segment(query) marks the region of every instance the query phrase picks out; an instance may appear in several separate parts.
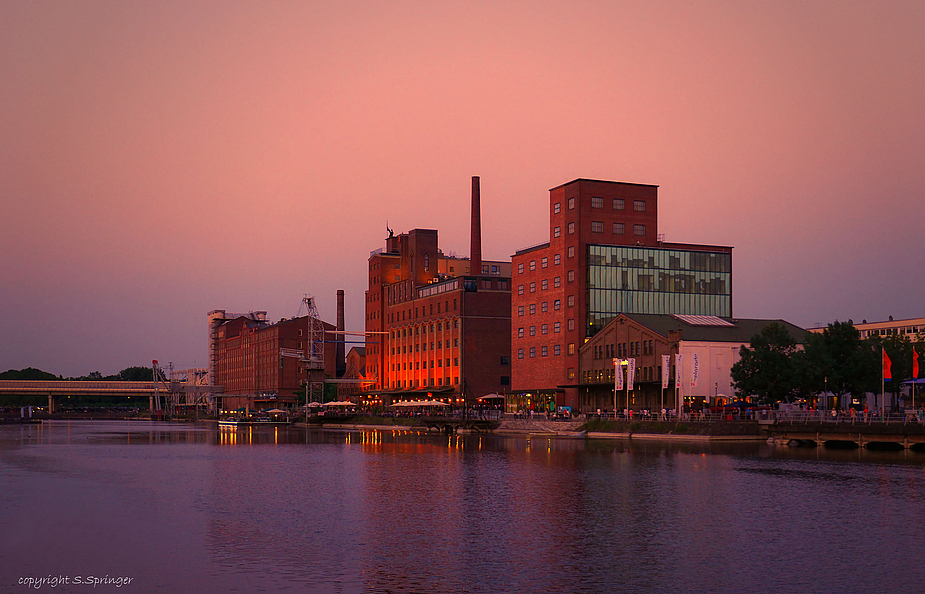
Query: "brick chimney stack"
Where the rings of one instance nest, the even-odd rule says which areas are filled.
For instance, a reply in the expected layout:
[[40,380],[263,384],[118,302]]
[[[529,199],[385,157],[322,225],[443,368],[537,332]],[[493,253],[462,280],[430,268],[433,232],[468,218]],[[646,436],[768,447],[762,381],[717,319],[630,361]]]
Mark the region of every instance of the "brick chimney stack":
[[[338,334],[337,337],[335,356],[336,375],[338,378],[343,376],[346,369],[345,356],[345,334]],[[342,333],[345,329],[345,295],[344,290],[337,290],[337,312],[336,329]]]
[[470,260],[470,275],[476,275],[481,274],[482,269],[481,258],[481,240],[480,217],[480,189],[478,176],[472,176],[471,216]]

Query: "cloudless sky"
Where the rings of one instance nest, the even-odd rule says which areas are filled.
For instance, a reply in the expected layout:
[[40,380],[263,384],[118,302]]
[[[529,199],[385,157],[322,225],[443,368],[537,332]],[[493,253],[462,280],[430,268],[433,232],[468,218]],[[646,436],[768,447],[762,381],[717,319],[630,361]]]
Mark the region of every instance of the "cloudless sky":
[[517,249],[548,240],[548,189],[579,177],[659,185],[659,230],[668,241],[734,245],[734,315],[782,319],[807,327],[836,320],[924,316],[922,218],[925,202],[925,3],[824,1],[710,2],[523,1],[251,2],[226,0],[162,2],[5,0],[0,8],[0,370],[32,366],[66,376],[171,361],[179,368],[206,366],[208,310],[267,310],[272,320],[296,315],[304,293],[316,296],[323,319],[334,322],[336,289],[347,291],[347,329],[363,329],[367,255],[384,244],[387,229],[438,228],[442,250],[467,256],[470,177],[481,176],[483,258],[508,259]]

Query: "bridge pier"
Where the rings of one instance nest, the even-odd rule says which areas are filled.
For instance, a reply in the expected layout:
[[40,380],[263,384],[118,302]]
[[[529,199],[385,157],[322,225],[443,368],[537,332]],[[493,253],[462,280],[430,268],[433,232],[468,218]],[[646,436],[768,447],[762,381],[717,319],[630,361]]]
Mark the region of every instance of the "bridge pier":
[[60,407],[60,396],[55,395],[51,393],[48,393],[48,413],[50,414],[59,412]]

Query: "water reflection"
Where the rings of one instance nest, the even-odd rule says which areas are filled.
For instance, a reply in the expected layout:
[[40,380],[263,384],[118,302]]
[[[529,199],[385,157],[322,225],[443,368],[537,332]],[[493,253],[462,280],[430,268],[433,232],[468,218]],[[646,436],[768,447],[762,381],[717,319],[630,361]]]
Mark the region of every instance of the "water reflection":
[[[286,588],[313,592],[581,592],[686,590],[765,591],[899,590],[917,586],[925,574],[916,557],[917,523],[909,521],[922,511],[925,455],[912,453],[780,448],[763,444],[555,439],[545,437],[451,436],[402,430],[333,432],[269,426],[218,429],[213,425],[63,422],[0,429],[0,478],[8,488],[0,494],[0,506],[10,512],[0,517],[0,553],[6,565],[43,575],[65,571],[137,573],[140,591],[275,591]],[[872,541],[889,565],[869,563]],[[161,551],[160,570],[152,569],[151,551]],[[56,538],[35,540],[46,528]]]

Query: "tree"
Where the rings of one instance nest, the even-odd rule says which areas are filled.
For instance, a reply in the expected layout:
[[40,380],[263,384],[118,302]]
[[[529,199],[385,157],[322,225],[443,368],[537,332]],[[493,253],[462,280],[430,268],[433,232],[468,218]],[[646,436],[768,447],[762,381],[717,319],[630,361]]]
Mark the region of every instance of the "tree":
[[850,321],[830,324],[822,333],[811,334],[808,338],[803,352],[797,356],[800,391],[805,394],[817,394],[826,390],[840,397],[846,396],[859,397],[872,389],[872,383],[877,377],[876,359],[872,358],[870,346],[861,340],[859,332]]
[[737,396],[744,397],[756,395],[761,403],[770,404],[780,401],[792,402],[799,394],[799,385],[793,356],[797,349],[797,344],[783,325],[775,322],[767,326],[758,334],[751,338],[751,348],[744,346],[740,348],[740,359],[732,366],[731,373]]
[[36,368],[29,367],[19,370],[13,370],[13,369],[0,373],[0,379],[9,380],[59,380],[62,378]]

